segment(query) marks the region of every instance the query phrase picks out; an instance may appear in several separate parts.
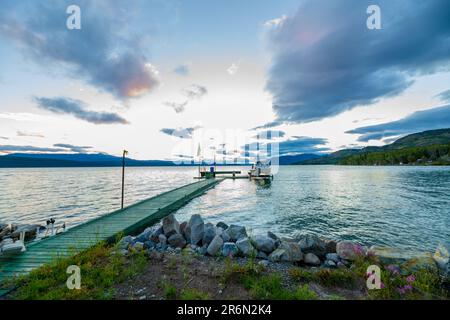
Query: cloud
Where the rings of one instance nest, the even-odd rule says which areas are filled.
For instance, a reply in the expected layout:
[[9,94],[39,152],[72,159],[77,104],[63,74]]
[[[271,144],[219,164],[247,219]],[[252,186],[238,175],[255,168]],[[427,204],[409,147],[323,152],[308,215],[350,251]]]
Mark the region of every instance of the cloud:
[[80,0],[76,2],[82,9],[82,30],[67,30],[66,25],[66,8],[73,2],[64,0],[43,2],[29,1],[8,2],[9,10],[2,9],[0,13],[0,36],[11,39],[30,57],[38,64],[46,67],[53,66],[62,67],[72,78],[83,79],[100,90],[110,93],[120,100],[139,97],[150,92],[158,85],[157,70],[149,61],[146,50],[143,46],[145,33],[131,32],[128,28],[127,20],[133,20],[133,17],[125,17],[129,5],[127,1],[96,1]]
[[253,153],[258,150],[273,150],[270,152],[274,152],[274,150],[278,149],[279,156],[295,154],[310,153],[316,153],[331,150],[327,147],[320,147],[326,144],[329,140],[322,138],[317,138],[301,136],[296,136],[284,141],[278,142],[269,142],[271,143],[259,142],[259,147],[257,142],[250,143],[245,145],[242,149],[248,152]]
[[13,152],[62,152],[67,150],[60,148],[35,147],[33,146],[28,146],[8,145],[0,145],[0,152],[6,152],[4,153]]
[[119,115],[115,113],[107,112],[100,112],[87,110],[87,107],[85,103],[81,101],[63,97],[52,98],[36,97],[34,99],[37,104],[39,108],[47,110],[57,114],[68,114],[72,115],[77,118],[94,124],[128,124],[128,121],[123,118]]
[[438,98],[442,101],[446,103],[450,103],[450,90],[445,90],[447,91],[442,92],[435,96]]
[[231,75],[233,75],[237,73],[239,69],[239,65],[235,63],[232,63],[230,67],[227,70],[227,72]]
[[281,26],[287,18],[287,16],[285,15],[283,15],[279,18],[277,18],[269,20],[264,23],[264,26],[272,28],[275,28]]
[[0,136],[0,139],[5,140],[9,140],[9,138],[8,137]]
[[18,131],[17,132],[17,136],[24,137],[30,137],[41,138],[45,138],[45,136],[43,134],[30,132]]
[[366,126],[347,131],[346,133],[353,134],[360,134],[358,141],[363,142],[367,142],[370,140],[380,140],[387,138],[429,130],[446,128],[450,128],[450,105],[443,106],[421,111],[417,111],[406,117],[399,120],[376,125]]
[[208,93],[208,91],[206,87],[200,85],[194,84],[183,90],[184,95],[190,100],[196,99],[200,99],[201,98]]
[[188,66],[186,65],[179,65],[173,69],[173,72],[181,76],[185,76],[189,75],[190,71]]
[[161,132],[167,135],[168,135],[183,139],[188,139],[192,138],[192,135],[194,131],[201,128],[200,126],[194,126],[196,127],[180,128],[163,128],[159,131]]
[[268,72],[266,88],[273,96],[273,109],[276,115],[276,121],[291,123],[301,123],[314,121],[334,116],[358,106],[374,104],[381,99],[398,95],[411,85],[415,77],[440,71],[449,70],[450,54],[450,26],[448,15],[450,4],[447,0],[435,0],[425,1],[411,5],[409,0],[390,1],[386,0],[377,1],[382,13],[382,30],[369,30],[366,26],[366,9],[374,1],[364,0],[336,1],[331,3],[325,0],[304,0],[294,15],[286,18],[278,27],[268,30],[268,40],[272,55],[272,62]]
[[73,152],[78,153],[85,153],[89,151],[88,149],[92,149],[94,147],[90,146],[77,146],[69,144],[59,143],[58,144],[54,144],[53,146],[59,148],[63,148],[68,149]]
[[193,84],[188,87],[182,90],[182,94],[187,98],[182,102],[173,102],[169,101],[163,102],[163,105],[167,106],[174,109],[176,113],[180,113],[185,111],[186,106],[193,100],[202,98],[202,97],[208,93],[208,91],[206,87],[200,85],[194,84]]
[[180,113],[185,111],[185,108],[189,101],[187,100],[180,103],[174,102],[163,102],[163,106],[164,105],[174,109],[176,113]]

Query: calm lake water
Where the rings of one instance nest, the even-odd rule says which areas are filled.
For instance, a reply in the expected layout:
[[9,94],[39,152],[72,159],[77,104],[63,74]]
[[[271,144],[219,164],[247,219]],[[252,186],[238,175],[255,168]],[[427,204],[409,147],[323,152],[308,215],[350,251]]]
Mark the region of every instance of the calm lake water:
[[[450,240],[450,167],[361,167],[327,166],[282,166],[270,186],[262,186],[247,180],[226,180],[200,197],[195,199],[177,212],[178,220],[187,220],[191,214],[200,213],[212,222],[240,223],[248,227],[254,234],[270,230],[282,235],[291,236],[297,232],[314,233],[330,238],[356,240],[368,245],[377,244],[424,250],[434,250],[439,242]],[[120,168],[54,168],[48,169],[0,169],[0,222],[44,223],[47,218],[53,217],[58,221],[65,221],[69,227],[116,209],[120,206],[120,191],[121,175]],[[135,202],[193,181],[197,169],[190,167],[148,167],[144,168],[128,168],[126,180],[126,205]],[[246,172],[249,168],[241,168]]]

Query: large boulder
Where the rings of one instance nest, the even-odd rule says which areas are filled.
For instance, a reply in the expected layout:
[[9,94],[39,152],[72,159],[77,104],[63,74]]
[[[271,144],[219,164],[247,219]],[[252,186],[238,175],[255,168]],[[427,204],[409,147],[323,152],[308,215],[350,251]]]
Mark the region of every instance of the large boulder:
[[273,262],[286,262],[290,261],[290,258],[288,252],[284,249],[279,248],[275,250],[268,256],[268,259]]
[[202,218],[199,214],[196,214],[192,215],[189,221],[187,228],[189,228],[190,234],[190,243],[196,245],[197,245],[202,241],[204,233],[204,222]]
[[185,234],[186,228],[188,224],[188,223],[189,222],[185,221],[181,223],[180,226],[180,233],[184,236]]
[[224,243],[222,249],[222,255],[226,257],[233,257],[237,255],[239,251],[239,250],[235,243],[231,242],[226,242],[228,243]]
[[282,241],[284,242],[281,242],[278,248],[280,249],[284,249],[287,255],[282,257],[286,260],[285,261],[295,262],[299,262],[303,260],[304,259],[304,255],[299,244],[292,242]]
[[449,264],[450,258],[449,251],[450,253],[450,243],[446,243],[448,244],[440,244],[437,249],[433,256],[433,258],[437,265],[446,282],[450,282],[450,268]]
[[339,257],[337,253],[330,253],[326,254],[326,260],[333,261],[336,265],[339,261]]
[[267,253],[271,253],[275,248],[275,241],[267,236],[261,235],[257,235],[253,237],[252,237],[251,241],[255,248],[259,250]]
[[304,257],[304,262],[309,265],[312,265],[317,266],[321,264],[321,262],[320,260],[315,254],[311,253],[307,253]]
[[203,245],[209,245],[216,235],[216,228],[212,223],[208,223],[204,225],[204,231],[202,241]]
[[124,250],[128,249],[129,246],[133,245],[134,241],[132,236],[124,236],[116,245],[116,247],[120,250]]
[[7,225],[9,224],[0,223],[0,234],[3,230],[4,229],[9,226]]
[[247,237],[243,238],[242,238],[237,241],[236,244],[241,253],[245,256],[256,256],[257,252],[258,252],[253,246],[249,238]]
[[135,241],[144,243],[150,239],[154,231],[155,231],[154,228],[148,227],[142,233],[137,236],[136,237]]
[[160,242],[159,241],[159,236],[165,232],[163,232],[163,228],[161,225],[160,227],[153,231],[150,237],[150,241],[151,240],[156,243]]
[[229,227],[226,223],[222,222],[218,222],[216,225],[217,228],[223,228],[221,229],[225,230]]
[[366,252],[365,248],[358,244],[353,242],[347,241],[341,241],[337,243],[336,247],[336,251],[340,258],[346,260],[353,261],[357,259],[357,258],[361,256],[365,256]]
[[180,227],[178,222],[173,214],[170,214],[170,215],[164,218],[162,222],[163,222],[163,230],[166,237],[168,238],[173,235],[178,233],[179,235],[180,231]]
[[306,234],[303,234],[296,236],[296,240],[297,239],[303,253],[312,253],[316,255],[316,256],[323,257],[326,255],[327,251],[327,243],[322,239],[316,235]]
[[0,239],[2,239],[7,236],[11,233],[11,229],[10,226],[6,226],[0,233]]
[[231,241],[235,242],[241,238],[247,237],[247,235],[246,228],[242,226],[232,225],[230,225],[225,231],[225,232],[229,237]]
[[218,235],[216,235],[209,244],[207,248],[207,253],[212,256],[214,256],[221,252],[220,251],[222,247],[223,243],[223,239]]
[[[413,250],[409,250],[405,249],[389,247],[373,246],[368,250],[368,254],[376,257],[384,264],[389,265],[387,264],[399,265],[403,264],[407,262],[412,259],[423,257],[425,258],[427,254]],[[339,242],[338,245],[339,248]]]
[[178,233],[176,233],[172,235],[167,240],[170,246],[177,248],[184,248],[186,245],[186,241],[182,235]]

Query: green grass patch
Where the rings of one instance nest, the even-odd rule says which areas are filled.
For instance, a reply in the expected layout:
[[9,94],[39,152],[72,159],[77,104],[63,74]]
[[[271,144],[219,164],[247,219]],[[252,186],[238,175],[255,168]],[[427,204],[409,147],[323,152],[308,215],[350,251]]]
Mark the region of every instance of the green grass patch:
[[[125,257],[113,251],[113,247],[101,243],[73,257],[64,259],[59,259],[49,265],[45,265],[33,271],[28,275],[19,278],[14,281],[17,288],[12,294],[12,298],[23,300],[55,300],[78,299],[109,299],[113,297],[114,292],[113,288],[114,284],[119,283],[143,271],[147,263],[147,257],[144,251],[136,251],[131,253],[129,257]],[[66,284],[67,280],[71,274],[66,274],[67,268],[72,265],[80,266],[81,278],[81,289],[68,289]]]
[[207,300],[211,299],[210,294],[199,290],[194,288],[183,289],[180,296],[181,300]]

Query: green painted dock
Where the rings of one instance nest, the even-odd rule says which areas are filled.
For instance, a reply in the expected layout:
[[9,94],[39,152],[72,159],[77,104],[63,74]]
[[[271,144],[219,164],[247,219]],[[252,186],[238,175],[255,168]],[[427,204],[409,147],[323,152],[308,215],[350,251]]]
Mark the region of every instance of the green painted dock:
[[[218,184],[223,179],[207,179],[186,185],[158,195],[125,208],[102,216],[77,226],[55,236],[32,243],[27,246],[27,251],[13,256],[0,256],[0,282],[28,273],[32,270],[51,262],[58,258],[70,257],[87,249],[102,241],[110,242],[114,240],[117,234],[122,233],[126,235],[139,232],[164,217],[183,206],[191,200]],[[5,292],[0,289],[0,295]]]

